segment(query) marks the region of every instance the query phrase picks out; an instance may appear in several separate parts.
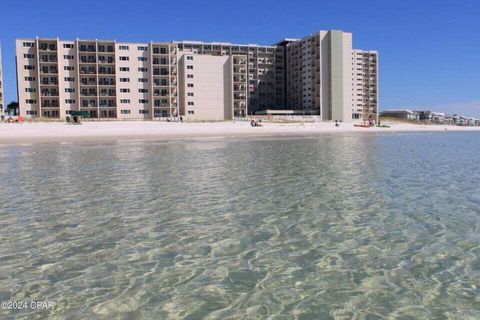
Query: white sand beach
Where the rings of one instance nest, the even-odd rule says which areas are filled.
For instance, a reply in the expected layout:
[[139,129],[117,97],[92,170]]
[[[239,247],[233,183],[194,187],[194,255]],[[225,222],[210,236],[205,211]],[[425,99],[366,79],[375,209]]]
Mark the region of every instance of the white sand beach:
[[342,123],[339,127],[335,127],[334,123],[323,122],[303,123],[270,123],[264,122],[261,127],[251,127],[249,122],[226,122],[184,123],[149,121],[109,121],[104,122],[85,122],[80,125],[74,125],[56,122],[15,123],[15,124],[0,123],[0,144],[39,142],[57,142],[68,141],[95,140],[150,139],[192,138],[203,137],[261,136],[329,134],[346,132],[365,133],[397,132],[432,131],[480,131],[480,127],[465,127],[446,125],[394,124],[390,128],[374,127],[368,128],[356,127],[352,124]]

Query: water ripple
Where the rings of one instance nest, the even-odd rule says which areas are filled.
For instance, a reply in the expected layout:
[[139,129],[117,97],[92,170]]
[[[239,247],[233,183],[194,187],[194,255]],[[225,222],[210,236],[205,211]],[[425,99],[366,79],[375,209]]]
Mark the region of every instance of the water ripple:
[[128,143],[6,146],[0,149],[1,171],[0,218],[0,300],[47,300],[56,302],[54,310],[3,312],[0,316],[29,318],[160,319],[480,319],[480,171],[478,165],[479,140],[475,133],[423,133],[418,134],[354,135],[272,139],[252,138],[247,140],[219,139],[168,142],[138,141]]

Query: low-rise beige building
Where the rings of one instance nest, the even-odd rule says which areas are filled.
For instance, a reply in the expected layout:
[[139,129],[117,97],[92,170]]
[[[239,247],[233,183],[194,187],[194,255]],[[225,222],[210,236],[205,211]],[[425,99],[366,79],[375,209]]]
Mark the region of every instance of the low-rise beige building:
[[[286,39],[272,46],[242,45],[216,42],[208,43],[191,41],[151,43],[128,43],[99,40],[85,40],[65,41],[57,39],[34,39],[16,40],[18,96],[21,114],[25,116],[63,118],[75,111],[87,112],[91,118],[114,119],[177,119],[181,116],[193,120],[225,120],[246,117],[262,110],[289,109],[306,114],[319,116],[323,120],[349,121],[376,118],[378,106],[378,58],[375,51],[352,50],[352,33],[333,30],[317,32],[302,39]],[[355,97],[360,94],[362,88],[362,101]]]

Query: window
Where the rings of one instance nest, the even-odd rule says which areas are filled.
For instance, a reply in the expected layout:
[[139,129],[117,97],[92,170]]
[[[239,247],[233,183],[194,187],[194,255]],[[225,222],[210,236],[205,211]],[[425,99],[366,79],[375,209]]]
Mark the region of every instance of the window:
[[126,88],[121,88],[120,91],[122,93],[129,93],[130,91],[130,89]]
[[35,57],[34,54],[24,54],[24,58],[29,59],[33,59]]
[[129,71],[129,67],[120,67],[120,71],[124,72],[128,72]]
[[139,99],[139,103],[142,104],[147,104],[148,102],[148,100],[146,99]]
[[193,78],[193,75],[189,74],[188,76],[187,74],[187,78]]
[[190,101],[187,103],[189,106],[193,106],[194,104],[194,102]]
[[193,65],[189,65],[188,64],[187,69],[193,69]]
[[149,70],[147,68],[143,67],[139,67],[138,70],[140,72],[146,72]]
[[75,91],[75,89],[73,88],[65,88],[65,92],[68,93],[74,93]]
[[139,46],[136,48],[140,51],[147,51],[147,47],[145,46]]
[[120,61],[129,61],[129,57],[125,56],[121,56],[119,57]]
[[189,92],[188,95],[189,96],[194,96],[194,93],[193,92]]
[[130,79],[128,78],[120,78],[120,82],[130,82]]
[[25,88],[25,92],[27,92],[28,94],[28,92],[32,93],[36,92],[36,89],[34,88]]
[[35,81],[35,77],[25,77],[25,81]]
[[34,110],[27,110],[26,113],[28,115],[35,115],[38,113]]
[[194,114],[194,111],[193,110],[189,110],[188,113],[189,114]]
[[123,109],[122,111],[121,109],[121,114],[130,114],[130,110]]
[[193,56],[187,56],[187,60],[193,60]]
[[119,50],[129,50],[129,46],[121,45],[120,47],[119,45]]
[[26,102],[26,104],[35,104],[36,102],[36,100],[32,99],[27,99]]
[[74,48],[74,44],[63,44],[63,48]]
[[66,71],[73,71],[74,69],[74,67],[72,66],[65,66],[64,69]]
[[130,99],[122,99],[121,98],[120,103],[125,104],[126,104],[130,103]]
[[74,58],[74,56],[72,55],[64,55],[64,59],[69,60],[73,60]]
[[63,79],[67,82],[74,82],[75,81],[73,77],[66,77]]
[[138,57],[138,61],[147,61],[147,58],[145,57]]
[[148,110],[140,109],[139,112],[141,114],[148,114]]
[[148,89],[139,89],[139,93],[148,93]]
[[140,78],[139,77],[138,82],[144,83],[148,82],[148,79],[146,78]]
[[65,102],[67,104],[74,104],[75,102],[75,100],[73,99],[66,99]]
[[32,42],[23,42],[23,47],[33,47],[34,45],[34,43]]
[[190,83],[186,86],[190,87],[194,87],[193,83]]
[[35,66],[29,65],[25,65],[24,68],[26,70],[35,70]]

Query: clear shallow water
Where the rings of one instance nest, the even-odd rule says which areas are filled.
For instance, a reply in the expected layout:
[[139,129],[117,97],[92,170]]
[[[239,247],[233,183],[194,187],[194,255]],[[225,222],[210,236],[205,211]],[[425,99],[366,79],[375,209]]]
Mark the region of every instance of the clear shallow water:
[[480,319],[480,135],[473,133],[423,133],[419,134],[324,136],[311,138],[253,139],[214,139],[168,142],[118,142],[107,144],[52,144],[0,147],[0,301],[46,300],[55,302],[54,310],[6,312],[0,310],[0,317],[50,318],[135,319]]

